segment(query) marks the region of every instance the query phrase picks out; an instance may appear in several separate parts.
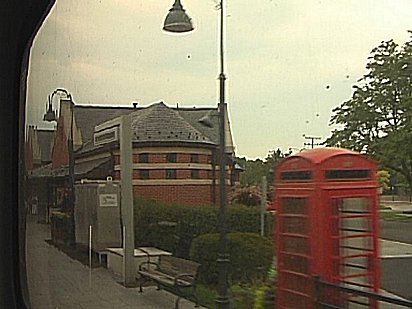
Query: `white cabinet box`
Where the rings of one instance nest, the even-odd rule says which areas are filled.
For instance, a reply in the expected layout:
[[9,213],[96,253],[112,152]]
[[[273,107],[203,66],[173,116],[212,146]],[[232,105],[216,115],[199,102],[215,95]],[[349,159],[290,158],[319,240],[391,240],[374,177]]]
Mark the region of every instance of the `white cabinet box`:
[[89,227],[92,226],[92,247],[93,251],[98,252],[104,250],[108,247],[120,247],[122,238],[121,233],[120,198],[120,186],[118,181],[84,181],[76,184],[75,189],[76,194],[75,217],[76,243],[84,246],[89,247]]

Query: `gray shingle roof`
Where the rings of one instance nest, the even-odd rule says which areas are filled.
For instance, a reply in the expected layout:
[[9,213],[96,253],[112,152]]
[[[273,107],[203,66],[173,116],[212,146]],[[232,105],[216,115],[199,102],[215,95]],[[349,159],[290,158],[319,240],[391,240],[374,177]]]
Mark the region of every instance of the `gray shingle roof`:
[[134,125],[135,132],[134,137],[134,142],[185,142],[213,144],[217,145],[219,142],[219,113],[217,107],[203,107],[199,108],[179,107],[169,107],[162,102],[153,104],[147,107],[130,107],[122,106],[118,107],[110,106],[76,105],[74,107],[76,123],[81,132],[83,143],[83,148],[77,152],[80,153],[87,152],[102,147],[93,145],[93,135],[95,126],[105,123],[105,122],[125,114],[133,113],[132,121]]
[[204,135],[208,137],[211,141],[218,145],[219,141],[219,113],[217,108],[180,108],[174,110],[196,129]]
[[119,107],[91,106],[75,105],[74,108],[75,117],[77,126],[80,130],[82,135],[83,142],[92,140],[93,135],[95,126],[109,120],[129,113],[136,109],[132,107]]
[[192,142],[214,144],[214,142],[205,134],[196,128],[195,125],[190,122],[178,112],[168,107],[162,102],[151,105],[144,109],[137,110],[131,114],[132,122],[133,140],[136,142]]

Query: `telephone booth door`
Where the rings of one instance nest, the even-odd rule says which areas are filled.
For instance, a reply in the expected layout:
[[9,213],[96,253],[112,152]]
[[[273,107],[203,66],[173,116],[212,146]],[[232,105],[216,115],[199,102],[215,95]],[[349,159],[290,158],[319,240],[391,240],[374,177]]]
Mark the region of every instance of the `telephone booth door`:
[[[330,241],[332,249],[331,259],[332,269],[331,274],[325,274],[326,280],[343,285],[369,291],[378,292],[379,281],[378,250],[378,240],[375,236],[377,228],[377,213],[374,208],[376,204],[376,194],[364,192],[356,194],[353,190],[349,190],[343,191],[341,190],[337,193],[332,191],[328,192],[328,199],[330,214]],[[377,303],[365,297],[356,297],[349,295],[335,292],[328,295],[329,302],[341,307],[343,302],[347,307],[366,308],[377,308]]]
[[310,199],[308,195],[297,195],[292,193],[283,195],[279,198],[280,206],[277,214],[278,220],[277,240],[278,252],[277,260],[279,265],[278,270],[278,303],[282,304],[281,308],[310,308],[309,304],[312,302],[313,294],[313,279],[310,272],[311,258],[311,238]]

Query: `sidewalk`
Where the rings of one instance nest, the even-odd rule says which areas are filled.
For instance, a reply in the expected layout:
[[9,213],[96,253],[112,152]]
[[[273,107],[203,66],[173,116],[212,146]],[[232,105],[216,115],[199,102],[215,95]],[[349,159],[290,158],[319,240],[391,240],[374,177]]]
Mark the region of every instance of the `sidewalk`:
[[[150,309],[174,308],[175,296],[165,291],[157,291],[155,287],[145,287],[143,293],[139,293],[137,288],[125,288],[118,281],[122,280],[103,267],[91,269],[77,261],[72,259],[54,247],[46,243],[44,239],[50,239],[49,225],[36,223],[32,218],[28,218],[26,248],[27,246],[27,273],[32,309],[98,309],[111,308],[127,309],[131,308]],[[396,261],[400,258],[412,258],[412,245],[380,239],[381,258],[386,261]],[[194,309],[194,304],[183,299],[180,302],[180,309]],[[392,305],[381,304],[381,308],[399,308]],[[382,290],[383,293],[392,294]]]
[[406,243],[381,239],[380,240],[380,246],[381,252],[380,256],[382,259],[397,258],[412,258],[412,245]]
[[393,201],[390,198],[386,197],[381,199],[380,204],[382,206],[390,207],[392,209],[390,210],[402,212],[403,211],[412,211],[412,202],[406,201],[397,200]]
[[[106,269],[102,267],[89,269],[88,267],[69,257],[44,241],[46,239],[50,239],[49,226],[44,224],[38,224],[32,218],[28,218],[26,238],[27,266],[27,273],[31,305],[32,309],[80,309],[84,308],[91,309],[127,309],[131,308],[148,309],[174,308],[176,296],[164,291],[159,291],[154,287],[145,287],[143,293],[139,293],[137,288],[126,288],[116,281],[122,278],[117,278]],[[194,309],[194,304],[183,299],[180,302],[180,309]]]

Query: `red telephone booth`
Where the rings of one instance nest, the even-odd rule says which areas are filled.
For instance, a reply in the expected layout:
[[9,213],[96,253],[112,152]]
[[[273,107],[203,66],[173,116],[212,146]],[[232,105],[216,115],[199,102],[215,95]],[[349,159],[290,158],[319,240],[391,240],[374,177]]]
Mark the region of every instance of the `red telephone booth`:
[[[277,308],[315,308],[315,295],[314,276],[319,276],[322,280],[378,293],[380,282],[380,269],[378,257],[378,229],[376,163],[360,154],[349,150],[337,148],[319,148],[301,152],[286,158],[277,166],[275,178],[275,196],[271,208],[276,211],[276,228],[275,235],[278,277],[277,288]],[[369,300],[330,290],[327,296],[328,302],[338,306],[345,306],[350,302],[367,303],[370,308],[376,308],[377,303],[369,303]]]

